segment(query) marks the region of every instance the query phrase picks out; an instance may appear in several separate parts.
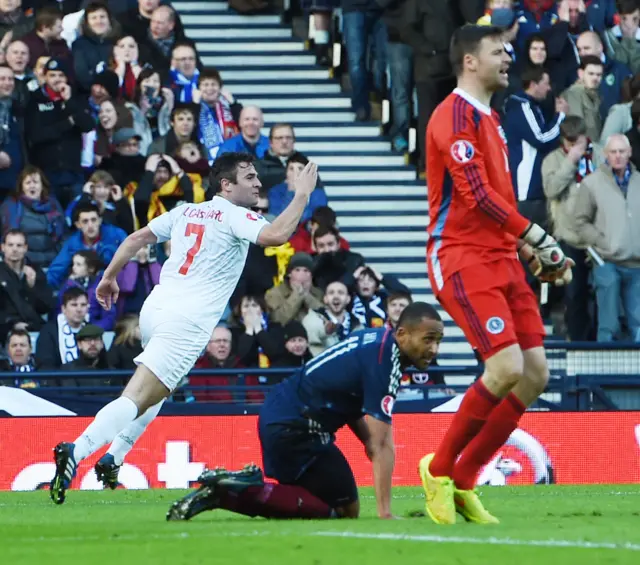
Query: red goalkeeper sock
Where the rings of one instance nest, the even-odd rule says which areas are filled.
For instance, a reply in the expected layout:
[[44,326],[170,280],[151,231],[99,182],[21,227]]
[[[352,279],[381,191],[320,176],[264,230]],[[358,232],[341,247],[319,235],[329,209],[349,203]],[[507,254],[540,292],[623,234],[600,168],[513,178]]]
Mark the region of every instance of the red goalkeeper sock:
[[430,466],[430,471],[433,476],[447,476],[451,477],[456,459],[465,447],[478,433],[486,422],[489,415],[501,400],[487,389],[481,380],[477,380],[467,391],[457,412],[445,436],[439,445]]
[[526,406],[511,392],[493,411],[480,432],[463,451],[458,461],[455,465],[452,477],[457,488],[464,490],[474,489],[478,473],[491,459],[497,451],[507,440],[513,431],[517,428],[519,420],[526,410]]
[[251,486],[238,493],[226,490],[221,493],[220,508],[251,517],[260,516],[267,518],[292,519],[292,518],[319,519],[336,517],[335,512],[325,503],[302,487],[298,486],[268,483],[263,486]]

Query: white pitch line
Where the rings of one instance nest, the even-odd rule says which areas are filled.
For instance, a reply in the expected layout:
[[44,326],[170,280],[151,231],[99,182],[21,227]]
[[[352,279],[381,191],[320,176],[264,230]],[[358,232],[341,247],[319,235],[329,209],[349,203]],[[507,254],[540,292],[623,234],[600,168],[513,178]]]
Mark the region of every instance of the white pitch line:
[[480,538],[453,536],[423,535],[409,535],[385,533],[374,534],[350,532],[317,532],[312,535],[327,537],[369,539],[439,543],[490,545],[520,546],[555,547],[593,549],[606,549],[640,551],[640,544],[629,543],[597,542],[562,540],[525,540],[509,538],[498,538],[494,537]]

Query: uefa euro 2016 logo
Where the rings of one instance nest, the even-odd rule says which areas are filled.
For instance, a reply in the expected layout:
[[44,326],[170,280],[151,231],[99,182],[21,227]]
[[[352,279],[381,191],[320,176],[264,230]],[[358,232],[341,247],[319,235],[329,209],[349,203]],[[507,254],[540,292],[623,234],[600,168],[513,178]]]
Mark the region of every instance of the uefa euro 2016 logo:
[[452,144],[451,149],[451,154],[454,160],[462,164],[469,162],[473,158],[475,151],[473,145],[469,141],[463,140],[458,140]]

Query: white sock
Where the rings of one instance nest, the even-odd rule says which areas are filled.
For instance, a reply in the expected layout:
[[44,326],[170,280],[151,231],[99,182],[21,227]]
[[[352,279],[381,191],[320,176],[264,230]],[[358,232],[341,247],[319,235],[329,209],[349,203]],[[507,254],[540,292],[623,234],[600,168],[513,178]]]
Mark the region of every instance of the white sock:
[[137,417],[138,409],[136,405],[131,399],[121,396],[102,408],[97,414],[93,421],[75,441],[74,457],[77,464],[109,442],[113,440],[116,435],[133,421]]
[[135,443],[141,436],[144,432],[149,424],[155,419],[165,401],[164,398],[161,402],[151,407],[141,416],[132,422],[116,436],[108,450],[109,454],[113,455],[115,464],[122,465],[124,459],[128,453],[133,447]]
[[328,30],[315,30],[314,35],[314,40],[315,44],[320,45],[325,45],[329,43],[329,41],[330,35]]

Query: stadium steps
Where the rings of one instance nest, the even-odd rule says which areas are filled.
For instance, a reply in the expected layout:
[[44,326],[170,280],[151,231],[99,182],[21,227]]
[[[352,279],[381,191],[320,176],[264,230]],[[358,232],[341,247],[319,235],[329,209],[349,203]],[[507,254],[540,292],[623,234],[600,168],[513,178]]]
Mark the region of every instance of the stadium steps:
[[[413,291],[415,299],[435,303],[426,275],[425,255],[427,208],[424,182],[416,182],[416,169],[405,166],[404,156],[391,151],[389,140],[381,137],[379,122],[356,123],[348,95],[342,92],[339,83],[329,78],[329,71],[315,65],[315,58],[305,49],[302,40],[293,37],[291,28],[281,24],[278,15],[243,16],[233,13],[224,2],[176,2],[171,5],[179,12],[188,37],[195,41],[204,64],[214,66],[221,72],[226,86],[241,103],[261,106],[265,115],[265,133],[276,122],[292,122],[296,131],[296,148],[317,162],[331,205],[337,212],[341,231],[350,242],[354,251],[361,253],[369,263],[383,273],[394,274]],[[442,312],[446,323],[446,336],[441,348],[440,362],[444,365],[476,365],[476,360],[468,343],[446,313]]]

